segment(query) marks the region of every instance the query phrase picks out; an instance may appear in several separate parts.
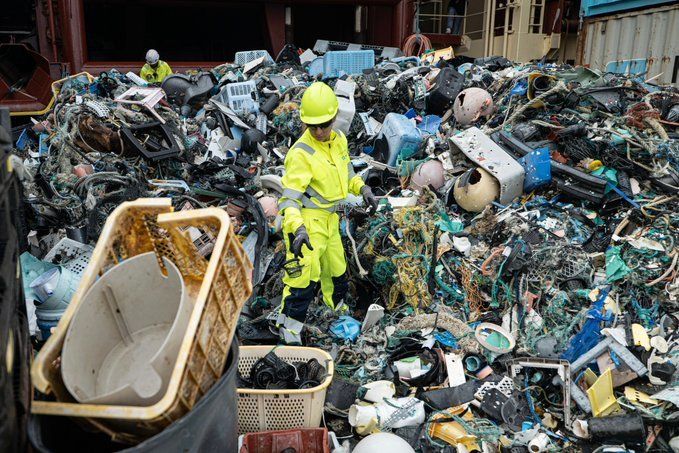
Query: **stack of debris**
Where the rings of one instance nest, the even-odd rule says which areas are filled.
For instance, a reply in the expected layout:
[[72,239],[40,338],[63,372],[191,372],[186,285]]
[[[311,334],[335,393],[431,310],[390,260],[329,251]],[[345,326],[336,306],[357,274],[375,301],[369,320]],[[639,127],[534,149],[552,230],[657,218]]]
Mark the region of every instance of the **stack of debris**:
[[[471,59],[445,52],[419,58],[372,50],[329,51],[322,55],[288,46],[274,59],[264,51],[240,52],[234,64],[223,64],[209,71],[169,76],[160,87],[144,87],[114,70],[93,79],[73,77],[62,85],[52,111],[21,131],[16,142],[27,205],[30,252],[22,257],[26,296],[36,307],[41,336],[45,340],[69,302],[107,217],[120,203],[142,197],[170,197],[176,211],[216,206],[225,209],[253,265],[254,292],[240,316],[238,334],[241,344],[277,344],[273,326],[282,291],[285,256],[278,205],[286,152],[304,130],[298,113],[301,96],[311,82],[322,79],[333,88],[341,104],[335,127],[347,135],[354,168],[382,201],[376,216],[368,216],[358,197],[343,202],[342,231],[350,274],[349,312],[340,316],[321,304],[309,311],[304,344],[329,351],[336,371],[325,401],[325,426],[352,446],[371,433],[388,432],[401,437],[416,451],[560,451],[566,449],[608,451],[679,451],[679,431],[674,421],[679,405],[678,342],[679,278],[679,90],[631,77],[556,64],[520,64],[498,57]],[[262,388],[301,388],[300,366],[315,383],[323,381],[324,363],[280,365],[273,355],[266,366],[291,372],[288,377],[243,375],[242,384]],[[211,255],[213,236],[189,230],[193,242],[203,256]]]

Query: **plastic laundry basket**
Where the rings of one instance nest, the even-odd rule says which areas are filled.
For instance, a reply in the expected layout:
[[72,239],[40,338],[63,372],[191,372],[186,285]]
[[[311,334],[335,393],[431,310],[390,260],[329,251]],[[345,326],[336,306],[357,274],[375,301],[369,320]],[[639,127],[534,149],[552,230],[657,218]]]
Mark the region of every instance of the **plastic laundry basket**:
[[[309,389],[274,390],[246,389],[238,388],[238,404],[239,434],[253,432],[299,428],[314,428],[320,425],[324,407],[326,391],[332,380],[334,369],[334,363],[330,355],[321,349],[305,347],[279,346],[275,352],[277,356],[288,363],[299,362],[305,362],[311,359],[315,359],[326,368],[327,376],[320,385]],[[254,364],[272,350],[272,346],[241,346],[238,368],[240,374],[247,376]]]

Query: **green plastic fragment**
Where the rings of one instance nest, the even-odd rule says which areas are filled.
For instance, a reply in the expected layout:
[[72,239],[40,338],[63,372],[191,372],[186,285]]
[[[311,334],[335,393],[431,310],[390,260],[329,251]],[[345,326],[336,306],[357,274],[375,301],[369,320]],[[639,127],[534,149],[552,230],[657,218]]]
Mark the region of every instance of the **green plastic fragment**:
[[606,270],[607,282],[610,283],[620,280],[633,271],[626,265],[626,264],[620,255],[621,247],[609,247],[609,248],[606,252]]

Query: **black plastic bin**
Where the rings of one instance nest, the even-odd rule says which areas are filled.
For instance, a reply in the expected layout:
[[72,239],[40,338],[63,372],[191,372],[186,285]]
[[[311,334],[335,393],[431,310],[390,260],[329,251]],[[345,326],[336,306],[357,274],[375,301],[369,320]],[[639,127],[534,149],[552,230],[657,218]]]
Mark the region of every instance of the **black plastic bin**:
[[112,442],[105,433],[86,431],[71,418],[59,416],[31,415],[28,429],[29,440],[35,451],[44,453],[82,451],[112,452],[117,451],[138,453],[156,451],[164,453],[185,452],[237,452],[238,435],[236,382],[238,358],[238,345],[235,340],[232,344],[224,375],[205,395],[190,412],[158,434],[137,445],[132,447]]

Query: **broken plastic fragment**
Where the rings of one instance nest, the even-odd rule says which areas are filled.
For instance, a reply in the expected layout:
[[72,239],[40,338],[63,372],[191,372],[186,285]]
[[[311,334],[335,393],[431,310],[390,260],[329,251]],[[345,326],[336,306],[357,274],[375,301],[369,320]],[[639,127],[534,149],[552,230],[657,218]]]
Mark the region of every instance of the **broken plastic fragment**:
[[588,396],[592,407],[592,412],[595,417],[604,417],[620,410],[621,409],[614,395],[613,388],[612,372],[611,369],[607,369],[587,391]]

